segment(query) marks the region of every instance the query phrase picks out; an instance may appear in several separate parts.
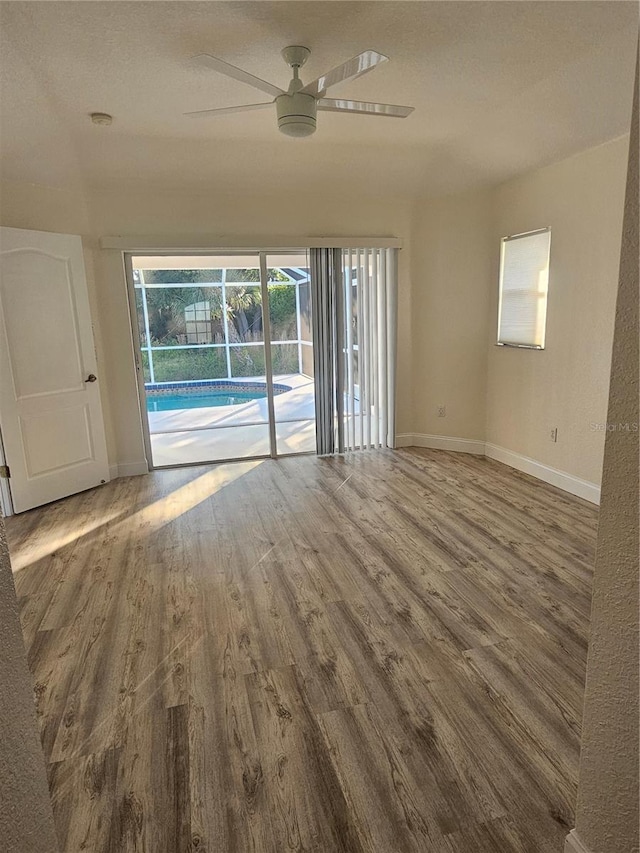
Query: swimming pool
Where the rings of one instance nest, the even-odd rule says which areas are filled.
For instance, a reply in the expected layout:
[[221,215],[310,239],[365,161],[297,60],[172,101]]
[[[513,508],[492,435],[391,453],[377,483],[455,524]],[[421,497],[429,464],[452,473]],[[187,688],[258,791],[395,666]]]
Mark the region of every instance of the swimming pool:
[[[199,383],[168,383],[164,385],[145,385],[147,412],[157,412],[201,408],[211,408],[238,405],[267,398],[267,387],[265,383],[236,383],[211,381]],[[274,383],[274,394],[278,395],[291,389],[287,386]]]

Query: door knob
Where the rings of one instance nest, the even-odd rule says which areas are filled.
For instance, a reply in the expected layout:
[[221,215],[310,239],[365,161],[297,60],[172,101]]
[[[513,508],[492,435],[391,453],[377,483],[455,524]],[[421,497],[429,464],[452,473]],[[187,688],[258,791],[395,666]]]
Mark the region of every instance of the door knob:
[[97,376],[91,373],[89,375],[85,381],[85,382],[92,383],[96,381],[97,381]]

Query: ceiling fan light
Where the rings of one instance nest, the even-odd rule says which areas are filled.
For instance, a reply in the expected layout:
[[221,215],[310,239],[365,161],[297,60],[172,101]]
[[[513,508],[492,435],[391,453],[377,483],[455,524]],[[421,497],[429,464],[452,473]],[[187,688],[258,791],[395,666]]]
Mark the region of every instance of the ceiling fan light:
[[224,115],[267,108],[276,103],[278,127],[283,134],[296,138],[308,137],[316,131],[316,114],[318,110],[404,118],[413,113],[413,107],[330,98],[325,97],[327,90],[333,86],[356,78],[370,71],[381,63],[388,61],[388,57],[368,49],[313,81],[304,87],[299,75],[299,69],[306,61],[310,53],[308,48],[294,45],[283,49],[282,56],[293,69],[293,77],[286,92],[280,88],[218,58],[203,53],[193,59],[226,76],[250,85],[275,97],[273,101],[189,112],[185,114],[195,118]]
[[314,133],[316,129],[316,99],[310,95],[298,92],[290,94],[284,94],[276,98],[278,125],[280,131],[286,135],[298,138],[308,136]]
[[288,117],[278,121],[279,130],[284,134],[293,137],[304,137],[312,135],[316,129],[316,120],[300,117]]

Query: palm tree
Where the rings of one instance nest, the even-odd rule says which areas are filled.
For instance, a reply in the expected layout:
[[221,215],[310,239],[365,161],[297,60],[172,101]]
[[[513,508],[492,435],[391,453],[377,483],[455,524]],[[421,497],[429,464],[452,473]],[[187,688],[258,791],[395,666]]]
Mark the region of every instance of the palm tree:
[[[250,349],[241,345],[246,342],[252,331],[260,329],[262,316],[261,307],[261,294],[259,288],[232,285],[226,289],[226,306],[228,343],[236,346],[235,355],[244,365],[249,375],[255,372],[254,362],[250,354]],[[212,308],[211,313],[212,320],[219,320],[223,318],[223,309],[221,305]],[[250,323],[246,313],[253,308],[260,308],[256,312]]]
[[[251,331],[259,331],[262,317],[261,306],[261,294],[258,288],[249,289],[243,286],[234,286],[228,288],[226,292],[227,302],[227,313],[230,324],[236,328],[240,339],[246,341]],[[255,313],[250,324],[246,313],[253,308],[260,308]]]

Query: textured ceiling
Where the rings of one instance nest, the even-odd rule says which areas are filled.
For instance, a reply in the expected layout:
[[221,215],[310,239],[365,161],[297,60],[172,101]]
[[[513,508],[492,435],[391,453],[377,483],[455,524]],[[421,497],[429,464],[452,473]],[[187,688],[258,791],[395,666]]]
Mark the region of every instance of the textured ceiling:
[[[627,132],[629,126],[638,14],[635,2],[131,2],[2,2],[0,157],[3,177],[59,185],[83,184],[103,187],[135,183],[159,186],[270,191],[277,188],[311,192],[330,189],[416,195],[447,192],[495,182]],[[364,77],[331,90],[331,96],[409,104],[417,109],[407,120],[320,113],[317,134],[301,141],[279,135],[271,110],[194,121],[181,116],[186,111],[268,100],[250,87],[193,65],[188,59],[199,52],[209,52],[285,88],[290,74],[278,52],[290,43],[303,43],[313,50],[302,76],[307,80],[370,47],[391,56],[391,61]],[[87,117],[91,111],[106,111],[115,117],[111,128],[93,126]]]

